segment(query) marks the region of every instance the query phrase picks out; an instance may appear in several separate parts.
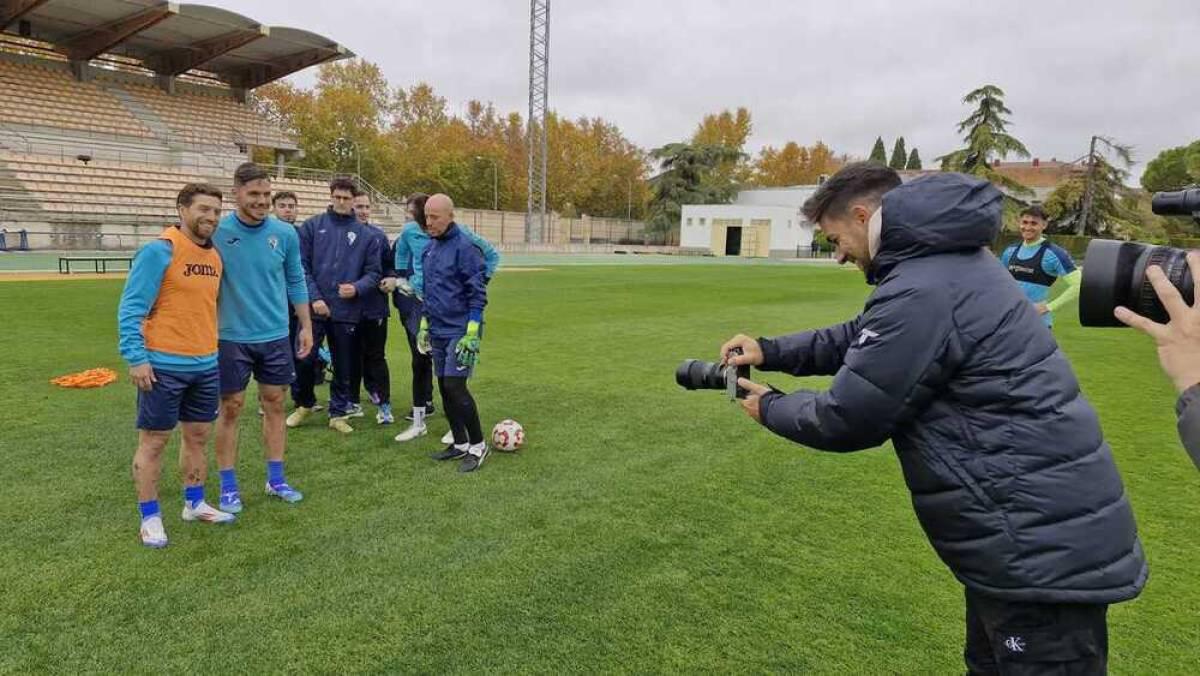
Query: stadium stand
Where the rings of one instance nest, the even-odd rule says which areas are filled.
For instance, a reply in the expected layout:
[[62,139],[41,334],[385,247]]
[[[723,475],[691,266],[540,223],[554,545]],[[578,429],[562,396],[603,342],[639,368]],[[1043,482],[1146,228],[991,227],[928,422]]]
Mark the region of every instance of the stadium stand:
[[140,122],[113,97],[99,88],[75,80],[57,64],[48,61],[43,65],[13,62],[0,60],[0,118],[6,123],[15,123],[33,126],[45,126],[146,138],[153,137],[151,130]]
[[[266,26],[239,14],[210,6],[146,0],[46,0],[0,4],[0,209],[0,226],[29,232],[32,245],[66,248],[107,248],[112,241],[129,248],[177,218],[174,199],[184,182],[207,181],[227,191],[226,209],[232,209],[232,168],[254,156],[273,156],[274,189],[296,192],[303,219],[327,207],[329,173],[287,167],[299,150],[293,138],[246,103],[254,88],[317,64],[353,56],[347,49],[317,34],[288,27]],[[378,217],[382,225],[399,225],[403,210],[375,191]]]
[[276,126],[264,120],[246,106],[224,94],[209,95],[186,93],[170,95],[154,87],[141,85],[129,85],[124,89],[156,112],[176,134],[197,145],[246,145],[275,148],[295,148],[295,142],[289,138]]
[[[203,175],[192,169],[156,165],[95,161],[87,163],[50,156],[28,155],[0,151],[0,190],[6,190],[10,198],[23,199],[25,210],[50,212],[62,216],[76,215],[88,219],[102,214],[106,219],[123,218],[133,222],[167,223],[176,219],[174,200],[183,183],[200,180],[212,183],[231,196],[232,186],[229,177],[215,174]],[[284,176],[273,178],[273,188],[278,191],[290,190],[297,193],[300,203],[299,217],[306,218],[328,206],[328,184],[325,180],[305,179]],[[9,202],[8,210],[21,210],[21,206]],[[235,208],[231,201],[227,199],[225,209]]]

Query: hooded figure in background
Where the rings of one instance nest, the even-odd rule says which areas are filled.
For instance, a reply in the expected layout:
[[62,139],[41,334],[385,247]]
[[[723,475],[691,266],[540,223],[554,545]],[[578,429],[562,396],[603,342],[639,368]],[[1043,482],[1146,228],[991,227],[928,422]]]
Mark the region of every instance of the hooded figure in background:
[[1107,659],[1106,606],[1138,596],[1149,574],[1130,504],[1095,411],[1085,399],[1070,365],[1029,301],[987,248],[1000,231],[1002,194],[989,182],[961,174],[937,173],[904,184],[894,171],[874,163],[850,164],[823,185],[804,206],[805,215],[836,245],[839,262],[855,262],[875,287],[860,315],[841,325],[775,338],[734,337],[722,347],[722,362],[801,376],[834,375],[829,390],[781,393],[743,379],[745,410],[772,432],[814,449],[844,453],[893,443],[921,525],[941,559],[966,588],[966,662],[970,673],[1042,673],[1051,667],[1068,666],[1066,673],[1103,673]]

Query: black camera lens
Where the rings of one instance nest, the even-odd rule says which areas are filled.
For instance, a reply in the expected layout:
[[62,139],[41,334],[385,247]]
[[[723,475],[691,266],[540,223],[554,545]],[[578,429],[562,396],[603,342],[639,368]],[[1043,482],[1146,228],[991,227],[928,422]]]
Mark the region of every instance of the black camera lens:
[[675,374],[677,384],[688,390],[705,389],[721,390],[726,388],[726,382],[724,371],[719,364],[693,359],[688,359],[681,363]]
[[[1145,274],[1149,266],[1160,265],[1168,279],[1181,294],[1188,305],[1194,302],[1194,288],[1192,275],[1186,260],[1187,251],[1176,248],[1110,240],[1093,240],[1088,247],[1084,262],[1079,307],[1081,325],[1091,327],[1124,326],[1112,313],[1117,306],[1124,306],[1139,314],[1161,323],[1169,321],[1169,316]],[[1200,201],[1200,189],[1196,196]]]
[[1152,198],[1152,212],[1158,215],[1173,216],[1191,216],[1200,212],[1200,188],[1185,190],[1155,193]]

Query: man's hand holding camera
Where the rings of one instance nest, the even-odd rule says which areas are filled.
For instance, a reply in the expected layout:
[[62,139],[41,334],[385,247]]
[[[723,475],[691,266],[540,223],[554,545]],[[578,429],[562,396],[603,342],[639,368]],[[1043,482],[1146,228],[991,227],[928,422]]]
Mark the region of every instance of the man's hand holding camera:
[[[725,366],[761,366],[764,359],[761,348],[755,339],[743,334],[739,334],[722,345],[720,352],[720,365]],[[737,385],[749,393],[739,401],[746,413],[757,422],[762,423],[760,408],[761,397],[766,394],[772,392],[771,388],[756,383],[746,378],[738,378]]]
[[[1154,266],[1147,269],[1147,276],[1171,319],[1167,324],[1161,324],[1123,307],[1116,308],[1115,315],[1120,321],[1145,333],[1153,338],[1157,345],[1161,366],[1180,392],[1200,383],[1200,302],[1189,307],[1179,291],[1168,279],[1161,268]],[[1192,277],[1200,292],[1200,252],[1193,251],[1187,254],[1187,261],[1192,273]]]

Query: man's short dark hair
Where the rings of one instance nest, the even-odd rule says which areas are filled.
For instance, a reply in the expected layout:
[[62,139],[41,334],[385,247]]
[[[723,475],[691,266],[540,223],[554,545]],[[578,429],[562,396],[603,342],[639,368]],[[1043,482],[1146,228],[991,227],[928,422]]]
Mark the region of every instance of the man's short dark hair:
[[352,196],[355,195],[358,189],[356,184],[350,177],[344,176],[337,176],[332,179],[329,185],[331,194],[336,191],[343,190],[350,192]]
[[182,188],[177,197],[177,206],[186,208],[192,205],[195,195],[205,195],[214,197],[220,202],[223,198],[222,192],[216,187],[207,183],[188,183]]
[[1041,204],[1033,204],[1020,211],[1020,217],[1031,216],[1045,222],[1049,221],[1047,215]]
[[370,196],[368,192],[356,186],[352,193],[353,197],[367,196],[369,198]]
[[247,162],[238,166],[234,173],[233,180],[234,187],[240,187],[256,180],[270,180],[270,176],[266,169],[251,162]]
[[857,162],[845,166],[822,184],[813,195],[806,200],[802,207],[802,213],[810,222],[816,224],[824,217],[829,216],[838,217],[844,214],[853,200],[862,199],[878,200],[885,193],[899,186],[902,182],[898,173],[885,165],[873,162]]
[[288,199],[298,203],[298,199],[296,193],[289,191],[283,191],[272,194],[272,205],[274,205],[281,200]]

